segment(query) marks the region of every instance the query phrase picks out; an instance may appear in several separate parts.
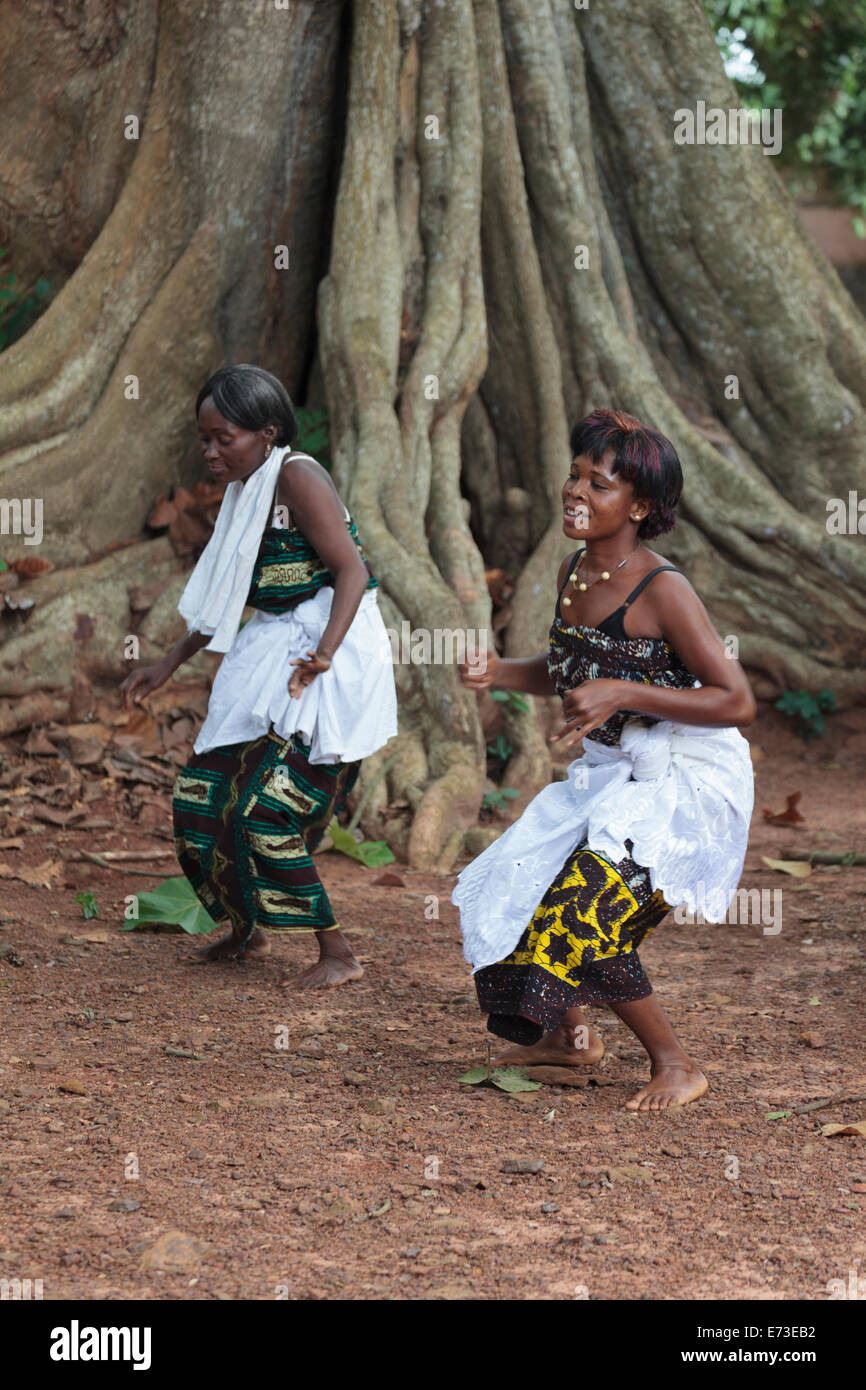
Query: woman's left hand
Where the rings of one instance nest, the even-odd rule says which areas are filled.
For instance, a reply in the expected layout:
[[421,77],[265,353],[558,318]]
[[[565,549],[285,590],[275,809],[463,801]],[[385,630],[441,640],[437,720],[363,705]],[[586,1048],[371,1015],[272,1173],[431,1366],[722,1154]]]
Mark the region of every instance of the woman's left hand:
[[571,747],[589,733],[604,724],[618,709],[626,707],[622,688],[625,683],[617,680],[604,678],[584,681],[576,688],[566,693],[562,700],[563,713],[567,721],[564,727],[549,739],[550,744],[565,739],[564,747]]
[[296,658],[289,663],[298,668],[291,676],[288,686],[289,693],[292,698],[299,698],[317,675],[330,669],[331,661],[320,656],[312,650],[308,650],[306,658]]

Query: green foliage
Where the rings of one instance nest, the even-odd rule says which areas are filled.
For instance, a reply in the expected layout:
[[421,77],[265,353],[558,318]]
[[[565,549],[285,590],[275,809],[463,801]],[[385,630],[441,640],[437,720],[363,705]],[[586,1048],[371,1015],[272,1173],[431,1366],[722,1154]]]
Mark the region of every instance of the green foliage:
[[309,409],[296,407],[295,411],[299,432],[293,448],[310,454],[330,471],[331,465],[329,439],[329,417],[326,409]]
[[835,693],[823,688],[816,696],[804,690],[796,691],[786,691],[775,703],[774,707],[790,717],[800,718],[796,732],[808,742],[823,735],[825,731],[825,713],[832,712],[836,709]]
[[482,803],[482,809],[487,809],[494,808],[503,810],[507,808],[507,800],[515,798],[519,795],[519,791],[513,788],[503,787],[496,790],[485,793]]
[[[495,740],[487,744],[487,752],[489,757],[499,764],[500,769],[504,767],[514,750],[503,733],[499,733]],[[530,706],[520,695],[512,691],[494,690],[489,693],[493,699],[503,704],[507,710],[527,712]],[[505,809],[507,800],[517,796],[518,792],[510,788],[502,788],[484,794],[482,809],[496,808]]]
[[501,732],[493,742],[487,744],[487,751],[490,756],[504,764],[506,763],[514,749]]
[[541,1083],[529,1080],[524,1069],[514,1067],[491,1069],[489,1065],[473,1068],[458,1080],[459,1084],[476,1085],[492,1085],[507,1092],[528,1092],[540,1089]]
[[795,194],[804,190],[808,174],[820,170],[840,201],[859,212],[854,225],[860,236],[866,233],[866,7],[857,0],[737,0],[703,0],[727,68],[747,106],[783,109],[783,160],[802,177],[791,188]]
[[75,901],[81,905],[82,912],[82,916],[86,919],[98,918],[99,914],[97,901],[95,895],[89,891],[85,891],[76,894]]
[[161,882],[154,890],[137,894],[138,917],[125,922],[121,930],[133,930],[143,925],[178,925],[189,934],[200,934],[212,931],[216,925],[214,920],[202,905],[185,877],[174,877]]
[[496,701],[504,704],[507,709],[519,712],[528,712],[530,707],[527,701],[519,694],[515,691],[509,690],[500,690],[496,689],[490,691],[491,698]]
[[[50,290],[49,282],[40,276],[31,290],[23,291],[18,282],[18,277],[11,271],[0,276],[0,353],[23,335],[40,314],[43,302]],[[8,248],[0,251],[0,258],[9,255]]]
[[385,841],[367,841],[357,842],[352,835],[335,820],[330,824],[328,831],[333,848],[362,863],[367,867],[379,867],[395,861],[395,857]]

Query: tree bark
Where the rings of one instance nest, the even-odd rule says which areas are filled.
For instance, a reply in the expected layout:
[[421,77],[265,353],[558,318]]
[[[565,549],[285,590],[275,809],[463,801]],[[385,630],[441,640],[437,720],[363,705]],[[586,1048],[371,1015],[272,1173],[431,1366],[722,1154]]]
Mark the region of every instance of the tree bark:
[[[512,656],[545,651],[557,566],[567,550],[559,515],[571,423],[597,405],[622,407],[670,436],[686,473],[680,523],[656,545],[686,571],[724,636],[733,635],[762,695],[830,686],[842,706],[863,697],[866,557],[857,536],[827,534],[827,499],[865,486],[866,324],[806,231],[760,147],[674,144],[676,109],[739,104],[697,0],[613,0],[581,10],[549,0],[294,0],[285,9],[187,1],[128,9],[115,0],[87,0],[78,7],[7,7],[0,14],[7,55],[0,109],[10,135],[0,146],[0,229],[23,279],[45,272],[60,289],[38,323],[0,358],[0,494],[45,499],[45,553],[62,570],[34,582],[31,618],[0,617],[0,696],[57,701],[77,675],[106,681],[130,620],[126,590],[150,553],[167,590],[141,631],[154,650],[172,640],[172,601],[184,578],[162,541],[146,540],[145,521],[157,494],[197,476],[190,405],[205,374],[225,360],[257,360],[279,373],[299,399],[322,392],[328,405],[334,478],[373,560],[388,626],[492,636],[485,567],[502,567],[516,583],[504,645]],[[452,865],[481,805],[487,761],[478,710],[449,661],[397,665],[401,735],[362,769],[360,797],[387,761],[361,816],[367,833],[384,834],[419,867]],[[542,727],[554,708],[505,710],[501,725],[513,750],[502,783],[520,790],[515,810],[552,775]],[[98,626],[86,654],[72,633],[82,613]],[[1,537],[5,560],[33,553],[20,536]],[[396,799],[411,809],[401,824],[381,814]],[[123,139],[124,117],[138,113],[140,140]],[[274,249],[288,247],[289,271],[275,270]]]
[[[157,493],[182,474],[191,445],[191,404],[203,377],[228,354],[258,350],[276,278],[272,229],[289,201],[298,209],[288,271],[304,287],[306,271],[317,262],[316,234],[323,216],[320,164],[327,165],[329,130],[341,6],[339,0],[293,4],[291,11],[238,6],[230,0],[212,0],[206,9],[190,0],[160,6],[155,68],[146,104],[142,102],[136,154],[108,219],[76,270],[32,330],[3,354],[0,376],[0,484],[7,495],[44,497],[52,560],[81,564],[112,541],[139,533]],[[296,357],[286,374],[300,376],[314,304],[308,288],[297,296]],[[124,93],[90,125],[89,135],[114,137],[129,111]],[[27,552],[12,537],[6,547],[13,557]],[[128,377],[137,378],[139,398],[129,398]],[[231,315],[232,296],[249,314]]]
[[[460,496],[460,426],[468,400],[479,384],[487,357],[479,239],[482,136],[472,10],[468,0],[396,7],[390,0],[361,0],[355,7],[346,137],[329,270],[319,290],[320,345],[329,407],[335,478],[386,581],[394,628],[407,618],[413,628],[488,629],[489,605],[481,558],[471,535]],[[408,845],[409,860],[421,866],[452,863],[480,806],[483,787],[483,750],[474,699],[461,688],[453,662],[412,666],[421,705],[403,705],[400,724],[423,749],[429,780],[415,809]],[[390,781],[396,794],[406,791],[399,763]]]

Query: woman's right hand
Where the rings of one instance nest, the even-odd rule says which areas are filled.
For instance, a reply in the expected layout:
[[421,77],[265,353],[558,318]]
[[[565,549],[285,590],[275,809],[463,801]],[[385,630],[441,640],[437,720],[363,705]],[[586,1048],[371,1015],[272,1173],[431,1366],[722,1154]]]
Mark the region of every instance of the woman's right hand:
[[139,668],[124,679],[119,688],[124,698],[124,707],[129,708],[132,703],[140,704],[143,699],[159,688],[169,679],[173,672],[163,661],[152,665]]
[[500,671],[501,659],[495,651],[488,649],[485,653],[486,660],[483,665],[480,661],[459,663],[458,668],[459,677],[463,685],[472,690],[483,690],[496,683]]

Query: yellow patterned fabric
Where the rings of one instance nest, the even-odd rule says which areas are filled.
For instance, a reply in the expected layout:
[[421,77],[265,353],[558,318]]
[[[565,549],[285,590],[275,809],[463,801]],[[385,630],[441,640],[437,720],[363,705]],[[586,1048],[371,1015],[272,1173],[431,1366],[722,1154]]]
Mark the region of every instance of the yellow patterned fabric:
[[525,949],[518,949],[505,959],[518,965],[539,964],[559,977],[578,985],[583,959],[598,960],[629,951],[632,945],[627,930],[628,921],[640,909],[637,900],[617,870],[591,851],[586,851],[573,861],[559,881],[559,891],[554,902],[541,904],[534,914],[528,930]]
[[477,971],[474,978],[482,1010],[490,1015],[488,1029],[513,1041],[530,1044],[558,1026],[566,1009],[591,1003],[638,999],[652,993],[635,948],[670,910],[661,893],[652,889],[647,872],[628,857],[616,865],[582,845],[574,852],[547,891],[513,952],[496,964]]

